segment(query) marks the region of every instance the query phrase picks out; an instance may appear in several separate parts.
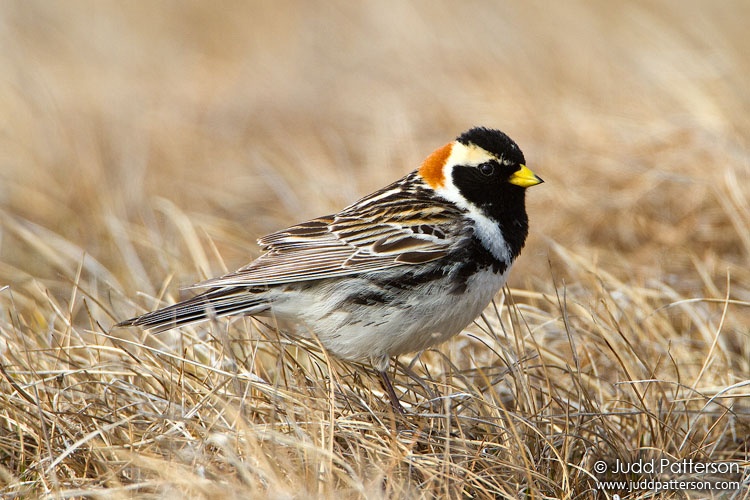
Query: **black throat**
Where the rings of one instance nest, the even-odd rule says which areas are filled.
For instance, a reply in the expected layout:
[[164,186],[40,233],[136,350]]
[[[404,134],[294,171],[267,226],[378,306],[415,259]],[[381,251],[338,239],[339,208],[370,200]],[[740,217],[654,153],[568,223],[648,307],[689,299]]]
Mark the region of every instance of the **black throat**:
[[479,205],[480,210],[488,217],[497,223],[509,248],[512,260],[514,260],[520,253],[525,244],[529,231],[528,218],[525,207],[525,190],[521,188],[517,189],[507,190],[505,194],[506,198]]
[[498,225],[509,248],[512,261],[519,255],[525,243],[528,233],[528,218],[525,206],[525,189],[510,183],[503,179],[484,179],[479,176],[476,168],[459,166],[454,169],[453,174],[454,184],[468,201],[479,209],[481,213],[490,219]]

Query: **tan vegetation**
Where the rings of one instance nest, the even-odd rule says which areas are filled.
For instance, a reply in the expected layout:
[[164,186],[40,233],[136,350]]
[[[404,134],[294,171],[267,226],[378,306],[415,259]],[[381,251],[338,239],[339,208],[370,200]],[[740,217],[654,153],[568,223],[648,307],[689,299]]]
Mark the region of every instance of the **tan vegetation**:
[[[653,457],[739,463],[747,471],[750,427],[750,47],[748,2],[598,2],[159,2],[4,2],[0,7],[0,456],[0,492],[4,497],[211,498],[538,498],[651,497],[651,492],[597,491],[593,463]],[[392,374],[411,416],[395,417],[371,370],[332,359],[312,341],[299,341],[253,320],[217,321],[155,336],[111,328],[114,322],[185,296],[180,287],[243,265],[258,254],[255,238],[289,224],[333,211],[416,168],[423,157],[473,124],[501,128],[520,144],[530,165],[547,183],[527,193],[532,233],[504,295],[466,332],[436,350],[399,359]],[[743,491],[693,492],[695,496],[749,497],[747,472]]]

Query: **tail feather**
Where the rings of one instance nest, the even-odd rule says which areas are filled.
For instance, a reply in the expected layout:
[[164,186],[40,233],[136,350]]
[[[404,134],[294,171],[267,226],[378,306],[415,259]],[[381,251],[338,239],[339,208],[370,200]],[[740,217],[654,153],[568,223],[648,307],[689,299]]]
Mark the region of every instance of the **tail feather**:
[[248,289],[233,287],[223,287],[210,290],[187,300],[117,323],[116,327],[138,326],[157,333],[181,326],[215,317],[220,317],[232,314],[258,314],[269,309],[269,304],[262,294],[254,293]]

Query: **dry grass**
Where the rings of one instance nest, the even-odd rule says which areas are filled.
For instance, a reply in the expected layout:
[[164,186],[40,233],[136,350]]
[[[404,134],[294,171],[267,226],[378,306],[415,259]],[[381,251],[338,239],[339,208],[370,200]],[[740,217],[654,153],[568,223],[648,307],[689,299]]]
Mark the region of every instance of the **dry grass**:
[[[0,493],[10,497],[269,498],[596,498],[593,462],[664,456],[739,463],[747,471],[750,439],[750,69],[747,2],[601,2],[307,2],[201,3],[4,2],[0,10],[0,289]],[[364,367],[332,360],[312,342],[297,341],[250,319],[201,325],[154,337],[135,331],[109,331],[115,321],[179,298],[179,287],[244,264],[257,254],[254,238],[292,222],[330,212],[410,170],[435,147],[476,123],[502,128],[520,143],[530,164],[548,183],[528,192],[532,234],[505,293],[469,331],[436,350],[400,358],[393,375],[413,415],[394,418],[374,376]],[[729,498],[749,497],[747,472],[743,491],[713,493]],[[655,496],[685,497],[680,491]],[[652,497],[646,490],[628,496]]]

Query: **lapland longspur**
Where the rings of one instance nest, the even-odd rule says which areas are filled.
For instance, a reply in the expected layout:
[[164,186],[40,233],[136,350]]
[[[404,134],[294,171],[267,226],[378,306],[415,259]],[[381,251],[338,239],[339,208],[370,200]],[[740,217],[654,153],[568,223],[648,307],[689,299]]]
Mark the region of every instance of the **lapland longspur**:
[[521,149],[503,132],[486,128],[473,128],[428,156],[419,168],[401,179],[365,197],[337,213],[313,219],[263,237],[258,241],[266,253],[238,271],[194,285],[204,293],[179,303],[121,322],[116,326],[137,326],[158,332],[205,319],[230,315],[266,315],[298,324],[300,333],[313,331],[325,348],[342,359],[370,362],[380,373],[395,409],[402,411],[386,373],[390,357],[427,348],[458,334],[479,315],[505,283],[510,269],[525,243],[528,232],[528,219],[525,207],[525,189],[543,182],[527,167]]

